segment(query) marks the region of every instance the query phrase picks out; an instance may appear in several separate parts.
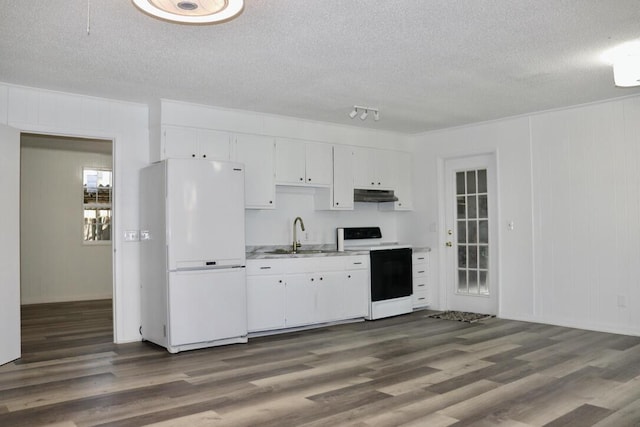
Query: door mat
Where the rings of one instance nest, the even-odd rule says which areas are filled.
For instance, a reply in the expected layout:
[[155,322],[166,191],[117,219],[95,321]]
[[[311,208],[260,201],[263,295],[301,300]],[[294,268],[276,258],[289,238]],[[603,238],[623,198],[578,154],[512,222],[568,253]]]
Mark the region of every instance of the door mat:
[[495,315],[483,314],[467,312],[455,311],[445,311],[443,312],[435,313],[428,316],[427,317],[440,319],[462,321],[460,322],[474,323],[483,320],[496,317]]

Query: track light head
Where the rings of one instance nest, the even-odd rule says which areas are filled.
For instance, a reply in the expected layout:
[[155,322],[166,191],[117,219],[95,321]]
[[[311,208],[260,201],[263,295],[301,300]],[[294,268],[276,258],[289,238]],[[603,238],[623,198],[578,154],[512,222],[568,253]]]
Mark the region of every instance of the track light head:
[[354,108],[349,114],[350,118],[353,119],[355,118],[358,113],[358,112],[357,108]]
[[368,114],[368,110],[366,110],[361,114],[360,118],[361,120],[365,120],[367,118]]
[[374,119],[375,121],[379,121],[380,118],[379,111],[375,110],[377,111],[374,111]]

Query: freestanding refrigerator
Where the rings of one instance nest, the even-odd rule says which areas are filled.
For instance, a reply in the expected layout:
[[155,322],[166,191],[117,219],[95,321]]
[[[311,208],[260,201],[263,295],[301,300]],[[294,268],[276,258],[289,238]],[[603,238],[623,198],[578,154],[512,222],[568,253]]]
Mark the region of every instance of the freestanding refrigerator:
[[238,163],[188,159],[169,159],[148,166],[141,171],[140,194],[142,339],[164,346],[171,353],[193,349],[226,344],[247,342],[244,210],[244,166]]

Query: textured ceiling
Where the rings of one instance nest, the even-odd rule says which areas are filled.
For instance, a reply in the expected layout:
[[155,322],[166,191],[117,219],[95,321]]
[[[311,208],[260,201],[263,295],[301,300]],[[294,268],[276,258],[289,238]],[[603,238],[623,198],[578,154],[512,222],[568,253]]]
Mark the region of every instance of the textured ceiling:
[[[0,81],[18,84],[139,102],[153,102],[165,98],[372,128],[414,133],[638,93],[640,89],[614,88],[611,67],[601,61],[600,53],[620,43],[640,38],[640,0],[402,0],[385,2],[370,0],[245,0],[244,12],[231,22],[205,26],[174,25],[142,14],[129,0],[90,0],[90,35],[86,35],[88,0],[0,0]],[[351,119],[347,116],[354,104],[380,108],[381,121]]]

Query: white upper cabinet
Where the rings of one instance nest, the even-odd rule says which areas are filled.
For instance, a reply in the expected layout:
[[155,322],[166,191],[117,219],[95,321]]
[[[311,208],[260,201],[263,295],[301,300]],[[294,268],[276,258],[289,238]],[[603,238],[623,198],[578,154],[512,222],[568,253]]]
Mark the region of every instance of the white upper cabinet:
[[296,184],[304,185],[306,176],[306,149],[305,144],[300,142],[281,139],[276,139],[276,172],[275,174],[277,183]]
[[230,160],[230,155],[231,135],[225,132],[212,130],[177,126],[163,126],[162,133],[162,159],[175,158],[204,158],[214,160]]
[[275,183],[274,178],[275,156],[274,143],[273,138],[258,135],[240,134],[235,137],[234,151],[232,159],[245,165],[245,208],[252,209],[275,209]]
[[276,183],[286,185],[327,186],[331,185],[332,175],[332,150],[330,145],[327,144],[281,139],[276,140]]
[[354,156],[353,147],[341,145],[337,145],[333,147],[333,186],[332,209],[341,209],[352,210],[354,207],[354,170],[353,172]]
[[413,204],[412,166],[412,160],[410,154],[405,152],[389,152],[389,162],[393,167],[392,171],[393,175],[394,189],[394,194],[399,200],[395,202],[386,202],[379,205],[380,210],[413,210]]
[[393,189],[394,185],[393,179],[394,163],[390,158],[393,153],[389,151],[362,147],[354,147],[354,184],[355,188],[368,189]]

